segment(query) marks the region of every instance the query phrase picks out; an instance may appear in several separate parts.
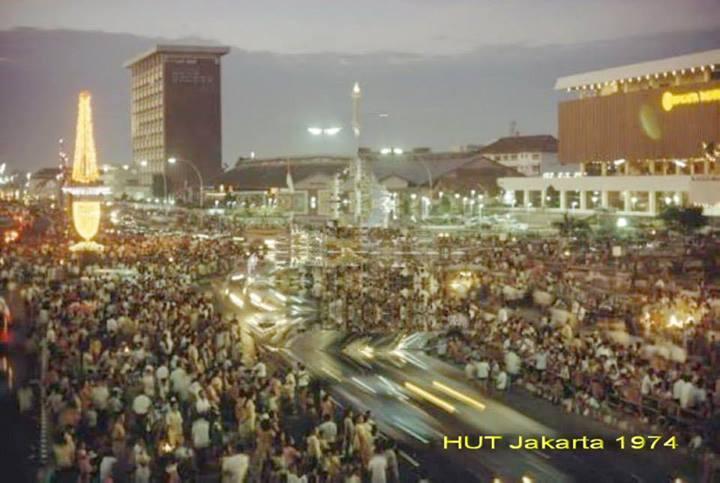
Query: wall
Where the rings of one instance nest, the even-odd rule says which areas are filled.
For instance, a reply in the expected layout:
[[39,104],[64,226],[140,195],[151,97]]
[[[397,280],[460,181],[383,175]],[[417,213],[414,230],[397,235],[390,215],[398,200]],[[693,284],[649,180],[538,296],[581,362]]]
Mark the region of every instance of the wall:
[[559,104],[559,158],[562,163],[575,163],[593,161],[611,161],[623,158],[630,160],[692,158],[701,156],[701,141],[720,141],[720,99],[683,105],[675,105],[668,111],[663,106],[663,95],[668,91],[675,95],[720,89],[720,80],[680,87],[672,87],[566,101]]
[[[192,63],[182,62],[178,59],[168,59],[164,67],[165,92],[164,97],[166,131],[165,135],[166,153],[168,157],[175,157],[192,161],[201,172],[206,184],[221,172],[221,117],[220,94],[220,59],[190,59]],[[197,177],[191,169],[179,162],[177,166],[169,167],[169,177],[177,183],[184,179],[191,185],[198,185]]]

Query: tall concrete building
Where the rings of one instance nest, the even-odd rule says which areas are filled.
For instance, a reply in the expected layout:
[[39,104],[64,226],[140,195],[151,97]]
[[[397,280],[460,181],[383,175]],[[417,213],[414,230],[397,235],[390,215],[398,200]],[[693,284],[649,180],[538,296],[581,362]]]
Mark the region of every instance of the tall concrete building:
[[[152,185],[155,196],[161,196],[167,187],[168,192],[173,193],[199,184],[198,171],[205,184],[221,172],[221,96],[220,57],[230,52],[228,47],[173,45],[157,45],[156,47],[128,61],[124,66],[130,69],[132,82],[131,129],[134,162],[140,171],[142,184]],[[177,161],[173,164],[167,163],[170,158]]]

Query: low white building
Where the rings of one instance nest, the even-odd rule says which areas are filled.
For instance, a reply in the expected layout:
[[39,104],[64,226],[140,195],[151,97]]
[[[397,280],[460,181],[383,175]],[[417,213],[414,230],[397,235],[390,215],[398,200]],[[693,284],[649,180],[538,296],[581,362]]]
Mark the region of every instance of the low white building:
[[[573,97],[560,103],[558,108],[559,130],[558,159],[562,166],[580,165],[578,171],[560,169],[537,177],[507,177],[497,182],[504,191],[504,201],[515,209],[590,212],[599,209],[614,211],[624,215],[655,216],[667,206],[702,206],[706,215],[720,215],[720,154],[716,146],[720,146],[720,49],[564,77],[557,80],[556,89],[570,92]],[[521,164],[521,160],[501,159],[502,163],[513,162]]]
[[552,135],[517,135],[501,138],[494,142],[479,149],[482,155],[507,167],[512,168],[526,176],[538,176],[547,172],[573,172],[578,170],[578,165],[561,166],[558,161],[558,140]]

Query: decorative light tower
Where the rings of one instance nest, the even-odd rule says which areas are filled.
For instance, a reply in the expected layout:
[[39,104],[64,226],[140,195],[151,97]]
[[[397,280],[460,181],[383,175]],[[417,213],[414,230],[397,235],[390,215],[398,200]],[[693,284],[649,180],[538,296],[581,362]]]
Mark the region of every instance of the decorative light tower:
[[70,178],[63,190],[70,195],[73,224],[78,234],[82,237],[83,241],[72,246],[71,251],[96,251],[101,250],[102,246],[92,241],[99,229],[101,214],[101,197],[109,192],[109,188],[102,186],[97,163],[97,156],[94,139],[91,103],[91,95],[89,91],[83,91],[79,94],[75,149],[72,170]]

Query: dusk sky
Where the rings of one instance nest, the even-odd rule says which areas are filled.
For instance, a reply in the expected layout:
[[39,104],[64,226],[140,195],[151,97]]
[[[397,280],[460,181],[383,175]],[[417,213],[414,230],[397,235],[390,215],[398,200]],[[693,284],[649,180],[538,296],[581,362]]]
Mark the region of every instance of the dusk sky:
[[[720,0],[280,0],[252,1],[230,0],[0,0],[0,159],[21,170],[54,165],[57,138],[73,139],[77,93],[86,88],[93,92],[96,135],[102,161],[123,163],[131,159],[129,74],[122,63],[157,43],[223,43],[233,48],[223,60],[223,160],[229,164],[255,150],[258,156],[325,153],[348,154],[354,145],[350,131],[350,88],[356,79],[363,87],[363,145],[428,146],[441,151],[465,144],[486,143],[506,134],[512,120],[524,134],[556,134],[556,108],[559,95],[552,86],[558,76],[720,47]],[[321,144],[307,137],[306,126],[319,123],[346,127],[334,142]],[[380,120],[373,113],[389,113],[391,117]]]
[[398,51],[425,54],[466,52],[482,46],[514,43],[541,45],[556,43],[567,44],[664,32],[702,29],[720,26],[720,3],[716,0],[302,0],[122,0],[2,0],[0,28],[23,26],[92,30],[171,38],[192,36],[212,39],[249,50],[264,50],[281,53]]

